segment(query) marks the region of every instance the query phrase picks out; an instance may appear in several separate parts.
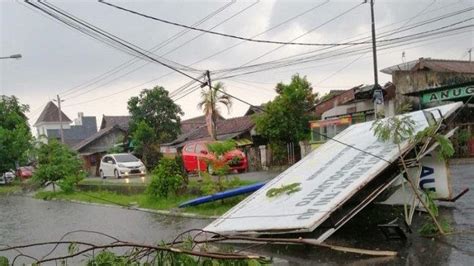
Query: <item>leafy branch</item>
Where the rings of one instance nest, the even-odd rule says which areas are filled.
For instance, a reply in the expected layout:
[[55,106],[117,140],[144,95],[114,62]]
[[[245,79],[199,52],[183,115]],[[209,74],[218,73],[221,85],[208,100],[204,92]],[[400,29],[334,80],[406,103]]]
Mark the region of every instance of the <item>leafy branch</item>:
[[371,129],[374,130],[374,135],[380,140],[384,142],[391,141],[398,146],[399,157],[403,168],[403,172],[406,176],[406,180],[410,186],[417,199],[422,203],[423,207],[427,210],[438,230],[441,234],[445,234],[441,225],[438,221],[436,217],[439,214],[433,209],[433,205],[436,206],[434,202],[426,201],[426,195],[424,199],[419,191],[418,186],[414,184],[413,180],[410,176],[401,148],[401,142],[409,140],[412,144],[416,144],[433,137],[436,141],[441,140],[440,145],[440,149],[444,149],[445,154],[449,154],[449,144],[446,143],[446,138],[436,133],[439,127],[429,127],[421,131],[415,135],[415,123],[411,117],[406,115],[399,115],[383,119],[379,119],[374,122]]
[[267,197],[275,197],[285,193],[285,194],[289,195],[296,192],[300,191],[301,189],[300,187],[301,183],[291,183],[293,184],[283,185],[278,188],[273,188],[268,190],[266,194]]

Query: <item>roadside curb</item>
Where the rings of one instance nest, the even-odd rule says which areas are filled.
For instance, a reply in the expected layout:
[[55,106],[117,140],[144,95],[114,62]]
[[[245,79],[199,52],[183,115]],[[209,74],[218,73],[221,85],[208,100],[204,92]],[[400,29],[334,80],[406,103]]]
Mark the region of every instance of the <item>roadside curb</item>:
[[143,212],[154,213],[162,215],[177,217],[189,218],[202,219],[216,219],[220,216],[209,216],[191,213],[173,211],[161,210],[157,210],[130,206],[130,207],[115,205],[102,203],[88,202],[81,201],[75,200],[59,199],[54,198],[50,199],[47,200],[50,200],[66,202],[72,202],[72,203],[88,205],[103,207],[110,207],[123,209],[139,211]]
[[450,159],[449,162],[450,165],[461,165],[470,164],[474,164],[474,158],[459,158],[455,159]]

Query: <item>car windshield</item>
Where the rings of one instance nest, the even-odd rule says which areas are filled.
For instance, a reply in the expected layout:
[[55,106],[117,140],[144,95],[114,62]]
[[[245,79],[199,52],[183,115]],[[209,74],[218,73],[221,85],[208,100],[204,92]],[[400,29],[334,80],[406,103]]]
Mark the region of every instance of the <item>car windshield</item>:
[[117,162],[136,162],[140,160],[134,156],[130,154],[120,154],[118,155],[114,155],[115,158]]

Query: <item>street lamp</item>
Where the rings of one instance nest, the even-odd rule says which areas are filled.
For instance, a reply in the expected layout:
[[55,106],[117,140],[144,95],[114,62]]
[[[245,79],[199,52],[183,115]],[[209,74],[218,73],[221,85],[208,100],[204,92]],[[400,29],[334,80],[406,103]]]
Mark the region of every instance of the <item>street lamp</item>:
[[15,54],[5,57],[0,57],[0,59],[18,59],[22,58],[22,55],[20,54]]

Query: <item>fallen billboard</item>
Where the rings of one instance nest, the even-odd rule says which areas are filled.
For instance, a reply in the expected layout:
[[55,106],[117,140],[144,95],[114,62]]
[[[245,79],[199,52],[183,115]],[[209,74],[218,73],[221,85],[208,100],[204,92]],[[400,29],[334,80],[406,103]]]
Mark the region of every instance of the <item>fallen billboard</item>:
[[[399,152],[397,145],[389,142],[381,142],[375,137],[372,128],[372,121],[351,126],[309,154],[297,163],[273,179],[264,186],[207,226],[204,230],[225,234],[269,234],[299,232],[312,232],[327,220],[332,221],[325,224],[325,230],[319,234],[318,240],[323,241],[374,199],[378,195],[394,182],[399,173],[397,163]],[[454,103],[425,110],[432,113],[433,117],[437,120],[448,117],[461,107],[463,103]],[[426,116],[421,110],[403,115],[410,116],[415,123],[415,132],[421,131],[429,126]],[[273,197],[268,196],[269,191],[293,186],[297,183],[299,189]],[[413,143],[406,141],[400,144],[401,152],[405,153],[413,148]]]

